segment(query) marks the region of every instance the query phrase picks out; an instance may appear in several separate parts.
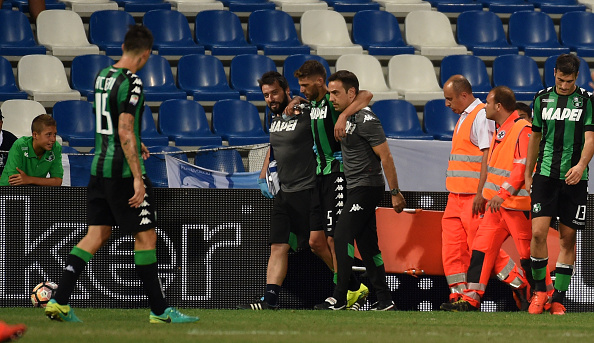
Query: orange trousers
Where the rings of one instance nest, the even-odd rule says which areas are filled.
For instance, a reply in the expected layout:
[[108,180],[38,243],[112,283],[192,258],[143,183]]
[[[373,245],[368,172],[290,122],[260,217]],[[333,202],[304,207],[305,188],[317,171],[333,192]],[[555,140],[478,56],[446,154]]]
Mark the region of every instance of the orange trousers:
[[[461,194],[449,193],[447,205],[442,218],[442,261],[444,270],[450,289],[450,300],[459,298],[467,287],[467,272],[470,266],[471,250],[481,220],[480,216],[472,216],[472,204],[475,194]],[[506,252],[500,249],[500,245],[494,262],[489,270],[489,276],[496,275],[503,281],[517,289],[526,279]]]

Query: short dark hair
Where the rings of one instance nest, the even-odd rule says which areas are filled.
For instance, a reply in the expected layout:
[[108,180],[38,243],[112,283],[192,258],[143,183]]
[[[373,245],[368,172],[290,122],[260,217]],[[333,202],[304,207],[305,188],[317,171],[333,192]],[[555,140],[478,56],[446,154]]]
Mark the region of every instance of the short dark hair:
[[532,110],[530,106],[526,104],[521,102],[517,102],[516,105],[516,110],[520,110],[527,113],[530,118],[532,117]]
[[331,75],[328,79],[328,82],[337,81],[341,81],[346,92],[351,88],[355,88],[355,94],[358,94],[359,90],[359,84],[357,76],[353,73],[349,71],[345,70],[339,70]]
[[262,78],[257,80],[260,87],[261,89],[263,85],[273,85],[274,83],[278,83],[280,87],[284,90],[288,90],[289,88],[288,82],[285,77],[278,72],[276,71],[268,71],[262,75]]
[[34,118],[31,125],[31,132],[34,132],[41,133],[45,127],[57,127],[57,124],[55,120],[51,115],[45,114],[41,114]]
[[455,94],[458,95],[464,92],[469,93],[467,94],[472,94],[472,87],[470,83],[463,75],[457,74],[458,75],[453,75],[449,78],[447,82],[451,83]]
[[555,67],[556,71],[560,71],[564,74],[570,74],[577,75],[579,71],[580,60],[577,56],[570,54],[562,54],[557,58]]
[[306,60],[301,67],[294,72],[294,77],[299,78],[313,76],[321,76],[326,81],[326,70],[324,66],[320,62],[316,60]]
[[506,111],[511,112],[515,111],[516,107],[516,100],[514,92],[508,87],[504,86],[497,86],[490,91],[494,93],[494,99],[495,103],[500,103]]
[[124,51],[129,52],[134,54],[138,54],[143,52],[147,50],[152,50],[153,40],[154,40],[153,36],[151,32],[147,27],[140,25],[131,25],[128,31],[125,36],[124,41]]

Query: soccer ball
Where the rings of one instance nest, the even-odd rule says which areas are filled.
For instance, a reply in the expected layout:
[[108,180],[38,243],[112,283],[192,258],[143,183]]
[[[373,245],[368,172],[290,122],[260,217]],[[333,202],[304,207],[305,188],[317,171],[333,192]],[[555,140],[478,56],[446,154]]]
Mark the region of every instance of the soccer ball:
[[34,307],[45,307],[49,301],[58,289],[58,285],[56,283],[49,281],[44,281],[35,286],[32,291],[30,298],[32,303]]

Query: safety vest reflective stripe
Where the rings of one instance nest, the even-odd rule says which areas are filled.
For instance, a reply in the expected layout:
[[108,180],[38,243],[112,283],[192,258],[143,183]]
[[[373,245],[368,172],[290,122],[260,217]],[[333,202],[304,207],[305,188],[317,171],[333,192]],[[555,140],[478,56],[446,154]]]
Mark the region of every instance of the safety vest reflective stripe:
[[467,274],[465,273],[457,273],[459,274],[446,275],[446,279],[449,285],[460,283],[464,283],[465,284],[467,280]]
[[453,193],[459,193],[472,194],[476,193],[479,184],[481,165],[483,152],[469,140],[472,126],[479,111],[484,108],[485,104],[479,104],[469,113],[461,124],[457,123],[455,129],[452,141],[452,150],[449,158],[448,169],[446,173],[446,186],[447,190]]
[[519,191],[514,188],[510,186],[509,187],[504,187],[505,183],[500,186],[492,182],[488,181],[486,181],[484,185],[484,189],[494,190],[496,194],[502,187],[509,191],[512,195],[519,196],[528,196],[530,195],[528,191],[524,189],[520,189]]

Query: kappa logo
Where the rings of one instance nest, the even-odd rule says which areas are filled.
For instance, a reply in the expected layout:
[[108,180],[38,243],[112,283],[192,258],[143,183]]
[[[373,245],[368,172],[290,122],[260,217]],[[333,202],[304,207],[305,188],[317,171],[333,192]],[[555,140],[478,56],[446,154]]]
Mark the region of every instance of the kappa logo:
[[334,198],[337,199],[343,199],[344,197],[343,193],[338,193],[336,197]]
[[74,273],[76,272],[73,266],[71,265],[67,265],[69,266],[65,267],[65,270],[70,272]]
[[363,123],[366,123],[364,122],[375,120],[375,119],[372,115],[366,114],[364,117]]
[[338,201],[335,206],[335,207],[339,207],[342,208],[344,206],[343,201]]
[[343,187],[344,188],[340,183],[336,188],[335,191],[343,191]]
[[541,210],[541,204],[539,203],[537,203],[533,205],[532,211],[535,213],[539,213]]
[[140,94],[141,90],[141,88],[137,86],[134,88],[133,88],[131,92],[133,93]]
[[140,222],[140,225],[147,225],[152,223],[152,222],[149,218],[143,217]]
[[343,182],[343,178],[341,177],[337,177],[334,183],[341,183]]
[[337,213],[337,216],[341,214],[342,212],[342,208],[338,210],[337,209],[336,215]]
[[139,207],[143,208],[144,207],[148,207],[149,205],[149,203],[145,200],[144,200]]
[[143,209],[139,215],[139,216],[143,217],[141,216],[146,216],[150,215],[150,213],[147,209]]
[[143,84],[141,79],[140,78],[136,78],[133,82],[134,85],[138,85],[142,86],[142,84]]
[[363,208],[358,204],[353,204],[352,208],[348,211],[351,212],[355,212],[363,210]]

